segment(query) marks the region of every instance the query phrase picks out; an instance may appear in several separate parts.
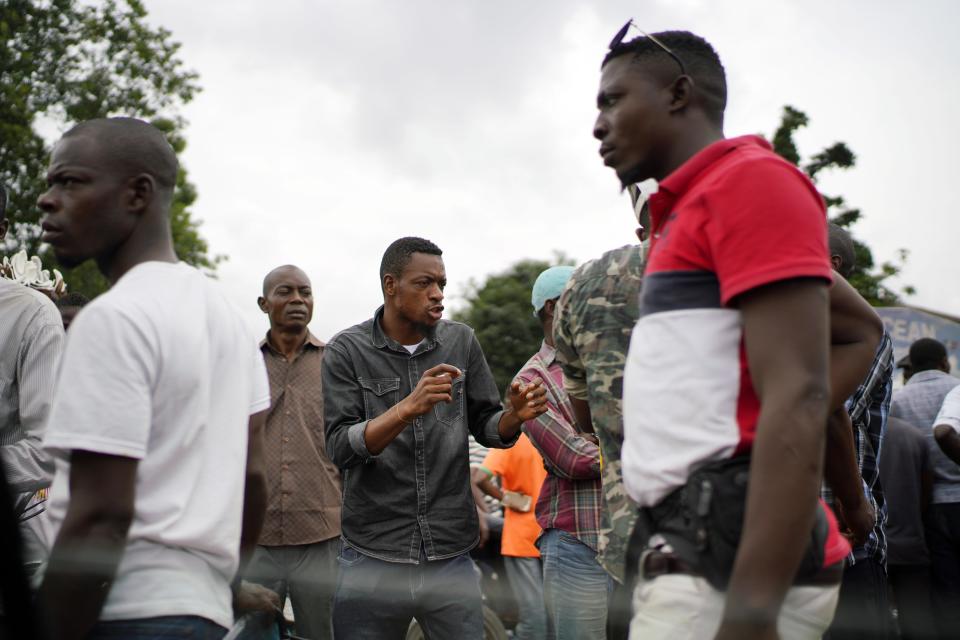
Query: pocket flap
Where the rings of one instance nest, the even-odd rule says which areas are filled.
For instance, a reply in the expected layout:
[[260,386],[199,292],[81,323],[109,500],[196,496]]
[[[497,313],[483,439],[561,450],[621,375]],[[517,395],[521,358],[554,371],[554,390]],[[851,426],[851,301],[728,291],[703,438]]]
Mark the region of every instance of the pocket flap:
[[364,389],[369,391],[378,396],[382,396],[389,392],[398,390],[400,385],[400,378],[390,378],[364,379],[360,378],[359,383]]

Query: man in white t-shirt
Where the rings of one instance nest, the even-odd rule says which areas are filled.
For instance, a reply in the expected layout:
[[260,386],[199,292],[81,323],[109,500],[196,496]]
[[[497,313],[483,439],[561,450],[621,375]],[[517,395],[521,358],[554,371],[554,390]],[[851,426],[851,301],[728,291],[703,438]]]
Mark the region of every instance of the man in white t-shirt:
[[251,552],[261,528],[265,503],[265,485],[260,458],[264,416],[271,400],[263,361],[254,339],[216,284],[194,268],[179,262],[172,246],[169,213],[177,172],[177,159],[162,133],[147,123],[126,117],[84,122],[70,130],[54,148],[47,176],[49,188],[37,202],[43,213],[43,241],[50,244],[61,264],[71,267],[93,258],[113,287],[86,307],[73,322],[44,444],[57,458],[49,511],[56,535],[39,598],[43,617],[57,640],[113,637],[136,638],[176,637],[221,638],[233,621],[230,583],[239,570],[241,551]]

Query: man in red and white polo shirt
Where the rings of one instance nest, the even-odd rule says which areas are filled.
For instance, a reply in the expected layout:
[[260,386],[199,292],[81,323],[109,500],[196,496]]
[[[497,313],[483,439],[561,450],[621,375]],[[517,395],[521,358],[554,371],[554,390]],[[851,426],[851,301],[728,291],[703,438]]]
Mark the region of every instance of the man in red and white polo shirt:
[[[643,507],[654,508],[685,485],[693,472],[719,460],[750,456],[742,531],[724,592],[713,587],[697,569],[698,557],[685,557],[669,545],[646,553],[640,564],[641,579],[635,591],[631,638],[815,638],[828,627],[836,605],[840,566],[848,548],[831,513],[818,503],[829,396],[829,285],[832,279],[823,200],[808,179],[757,136],[724,139],[725,73],[716,52],[704,39],[686,32],[666,32],[622,42],[625,30],[619,33],[603,63],[594,133],[605,164],[613,168],[624,186],[650,178],[659,181],[659,191],[650,198],[651,236],[640,310],[625,369],[623,475],[627,492]],[[819,575],[796,580],[818,514],[821,530]]]

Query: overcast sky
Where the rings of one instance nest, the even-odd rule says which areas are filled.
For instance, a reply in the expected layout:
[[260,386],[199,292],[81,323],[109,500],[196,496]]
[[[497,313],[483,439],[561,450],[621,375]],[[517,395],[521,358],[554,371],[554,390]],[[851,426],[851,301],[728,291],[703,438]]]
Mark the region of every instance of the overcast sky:
[[282,0],[146,0],[151,23],[171,29],[188,66],[199,72],[203,91],[186,109],[188,147],[181,159],[201,194],[193,209],[213,252],[229,255],[219,277],[258,332],[268,325],[255,305],[263,275],[278,264],[296,263],[312,277],[317,304],[312,329],[321,339],[368,317],[380,302],[378,267],[384,247],[402,235],[424,235],[442,247],[449,281],[448,310],[462,304],[465,285],[525,257],[548,258],[560,250],[582,262],[632,240],[634,224],[626,195],[621,197],[613,172],[602,165],[592,133],[600,61],[613,34],[631,16],[646,30],[688,29],[712,42],[726,67],[729,87],[726,134],[773,133],[785,103],[807,112],[812,124],[797,137],[805,157],[841,139],[858,155],[855,169],[823,176],[820,189],[842,196],[865,213],[853,232],[871,246],[878,261],[893,258],[900,246],[911,251],[902,282],[919,288],[911,303],[960,315],[955,252],[960,231],[955,146],[960,139],[960,44],[954,32],[960,21],[960,4],[952,0],[914,2],[787,0],[554,1]]

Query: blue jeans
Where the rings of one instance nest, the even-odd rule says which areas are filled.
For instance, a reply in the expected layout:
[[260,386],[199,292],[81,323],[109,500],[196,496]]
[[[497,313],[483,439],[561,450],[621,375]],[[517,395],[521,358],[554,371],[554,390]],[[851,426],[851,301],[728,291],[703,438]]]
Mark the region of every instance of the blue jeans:
[[479,573],[468,554],[462,554],[446,560],[428,561],[421,549],[419,564],[389,562],[363,555],[342,541],[339,559],[340,566],[333,615],[334,635],[337,640],[403,640],[412,618],[416,618],[428,639],[483,640],[482,598],[479,585]]
[[547,529],[540,538],[539,544],[544,570],[544,595],[552,637],[558,640],[605,639],[608,598],[613,586],[609,576],[596,560],[596,552],[569,533],[558,529]]
[[504,564],[508,579],[512,588],[518,604],[519,621],[514,631],[514,640],[545,640],[547,636],[547,619],[543,591],[543,572],[540,557],[516,557],[504,556]]
[[98,622],[91,633],[87,636],[87,640],[164,640],[178,638],[189,638],[193,640],[221,640],[227,633],[226,629],[206,619],[195,616],[165,616],[161,617]]

